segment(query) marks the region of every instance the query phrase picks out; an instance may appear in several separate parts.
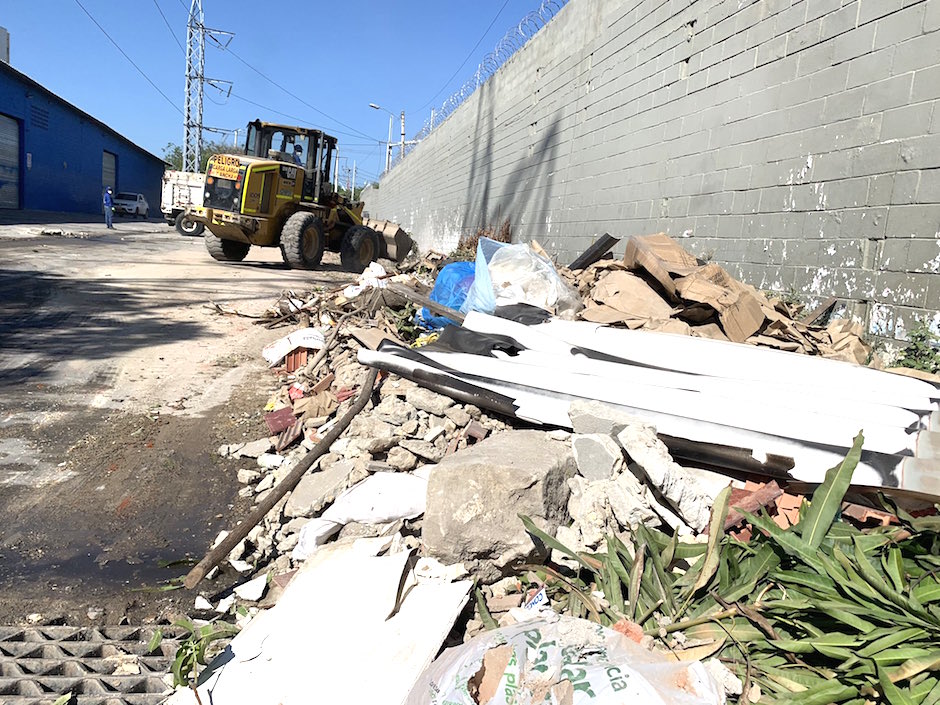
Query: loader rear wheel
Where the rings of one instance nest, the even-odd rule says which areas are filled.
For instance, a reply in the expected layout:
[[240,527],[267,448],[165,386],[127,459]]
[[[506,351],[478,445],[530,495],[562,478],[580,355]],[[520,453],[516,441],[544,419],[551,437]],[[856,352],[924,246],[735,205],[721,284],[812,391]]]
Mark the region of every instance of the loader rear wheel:
[[187,218],[185,213],[179,213],[174,222],[175,227],[178,233],[184,236],[198,236],[202,234],[204,230],[204,223],[193,221]]
[[209,253],[215,260],[222,261],[242,261],[247,255],[250,248],[250,244],[232,240],[221,239],[209,233],[204,239],[206,247]]
[[280,239],[280,246],[283,260],[292,268],[299,269],[314,269],[320,264],[324,251],[325,243],[322,220],[312,213],[304,212],[298,212],[290,216],[283,227]]
[[342,268],[351,272],[360,273],[373,261],[379,256],[378,236],[374,231],[365,226],[358,225],[349,228],[343,236],[340,251]]

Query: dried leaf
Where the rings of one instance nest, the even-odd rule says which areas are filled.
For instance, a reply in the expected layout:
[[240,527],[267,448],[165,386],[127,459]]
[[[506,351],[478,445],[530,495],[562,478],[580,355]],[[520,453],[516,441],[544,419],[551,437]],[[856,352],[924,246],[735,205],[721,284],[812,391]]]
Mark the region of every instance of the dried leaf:
[[721,490],[715,499],[711,512],[710,519],[709,534],[705,556],[702,560],[702,567],[692,589],[693,594],[708,585],[718,568],[721,555],[720,550],[721,539],[724,535],[724,524],[727,513],[731,489],[730,485]]

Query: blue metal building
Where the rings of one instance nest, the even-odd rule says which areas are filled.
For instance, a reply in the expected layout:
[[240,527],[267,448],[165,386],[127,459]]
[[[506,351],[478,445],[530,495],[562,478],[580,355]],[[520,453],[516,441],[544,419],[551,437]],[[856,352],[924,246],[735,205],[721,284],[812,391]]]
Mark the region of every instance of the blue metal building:
[[103,123],[53,93],[21,72],[0,60],[0,208],[92,213],[101,212],[103,189],[110,184],[115,190],[143,193],[149,203],[151,215],[159,212],[161,181],[165,166],[164,160],[138,146]]

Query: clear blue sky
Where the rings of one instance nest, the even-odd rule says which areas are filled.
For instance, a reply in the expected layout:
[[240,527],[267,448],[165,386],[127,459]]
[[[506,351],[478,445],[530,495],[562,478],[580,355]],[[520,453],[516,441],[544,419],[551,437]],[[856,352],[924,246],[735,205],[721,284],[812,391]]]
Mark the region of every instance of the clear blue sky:
[[[339,138],[341,154],[358,161],[359,183],[376,178],[383,166],[389,114],[367,107],[374,102],[396,115],[405,109],[407,138],[411,138],[435,108],[466,80],[507,31],[540,5],[540,0],[356,0],[341,2],[203,0],[206,26],[236,33],[227,52],[207,41],[205,76],[234,82],[230,98],[209,86],[205,90],[204,125],[239,130],[253,118],[321,127]],[[148,150],[162,156],[167,142],[182,143],[184,84],[186,24],[191,0],[4,0],[0,22],[11,34],[11,65]],[[80,7],[84,7],[168,99],[149,84]],[[254,71],[250,65],[303,100],[293,98]],[[400,131],[396,117],[393,142]]]

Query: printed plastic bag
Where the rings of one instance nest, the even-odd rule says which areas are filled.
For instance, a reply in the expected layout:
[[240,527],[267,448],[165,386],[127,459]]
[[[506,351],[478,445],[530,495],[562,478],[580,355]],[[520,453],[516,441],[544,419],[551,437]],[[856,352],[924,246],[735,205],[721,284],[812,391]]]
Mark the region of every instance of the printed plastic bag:
[[588,621],[542,611],[535,619],[485,632],[461,645],[447,650],[425,670],[407,700],[407,705],[523,705],[570,703],[576,705],[724,705],[724,691],[712,678],[701,662],[679,662],[669,657],[648,651],[620,633]]
[[583,305],[577,292],[560,277],[551,261],[534,251],[526,244],[510,244],[500,243],[487,238],[480,238],[477,251],[474,281],[460,310],[465,313],[472,311],[491,313],[499,306],[523,303],[535,306],[551,312],[562,318],[572,319],[574,315]]

